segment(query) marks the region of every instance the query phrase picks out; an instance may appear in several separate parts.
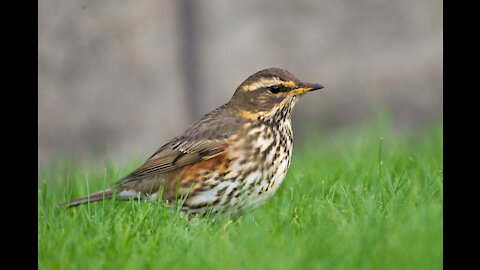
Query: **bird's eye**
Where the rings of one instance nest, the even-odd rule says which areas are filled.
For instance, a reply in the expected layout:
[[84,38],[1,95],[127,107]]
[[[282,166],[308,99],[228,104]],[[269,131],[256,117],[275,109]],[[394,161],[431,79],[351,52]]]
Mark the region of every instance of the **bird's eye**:
[[270,87],[269,86],[269,91],[274,94],[277,94],[282,91],[285,90],[285,87],[280,85],[274,85]]

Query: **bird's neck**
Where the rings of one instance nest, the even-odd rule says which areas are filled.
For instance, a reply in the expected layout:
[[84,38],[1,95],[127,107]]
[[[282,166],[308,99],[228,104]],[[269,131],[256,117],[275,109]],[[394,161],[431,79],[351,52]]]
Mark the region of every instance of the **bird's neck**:
[[298,100],[295,96],[294,98],[287,100],[278,106],[276,106],[266,111],[255,112],[243,109],[242,108],[238,109],[238,114],[245,120],[249,122],[260,122],[265,123],[269,125],[279,125],[283,122],[291,123],[291,116],[293,108]]

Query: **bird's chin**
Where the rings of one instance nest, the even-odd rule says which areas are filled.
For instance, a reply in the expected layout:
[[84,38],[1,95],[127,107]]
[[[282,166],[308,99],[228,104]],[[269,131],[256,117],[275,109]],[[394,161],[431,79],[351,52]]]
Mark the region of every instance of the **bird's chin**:
[[292,96],[290,101],[289,104],[290,108],[293,109],[293,108],[296,104],[299,101],[300,97],[299,95],[294,95],[296,96]]
[[301,99],[299,98],[305,94],[299,94],[301,95],[296,95],[292,97],[293,106],[296,102],[298,102],[299,99]]

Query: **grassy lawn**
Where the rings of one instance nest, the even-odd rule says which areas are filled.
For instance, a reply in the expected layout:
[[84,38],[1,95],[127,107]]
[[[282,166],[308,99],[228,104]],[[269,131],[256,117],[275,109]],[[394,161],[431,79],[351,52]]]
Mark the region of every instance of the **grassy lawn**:
[[188,221],[162,207],[151,203],[103,201],[66,210],[53,207],[59,202],[106,187],[144,162],[143,157],[122,165],[91,161],[91,165],[81,165],[70,160],[56,162],[39,169],[38,214],[38,269],[45,269],[443,269],[443,129],[441,125],[415,130],[394,131],[389,124],[367,124],[362,128],[342,131],[327,135],[312,132],[307,141],[293,151],[292,163],[285,180],[275,195],[262,207],[234,220],[223,217],[214,222],[197,218]]

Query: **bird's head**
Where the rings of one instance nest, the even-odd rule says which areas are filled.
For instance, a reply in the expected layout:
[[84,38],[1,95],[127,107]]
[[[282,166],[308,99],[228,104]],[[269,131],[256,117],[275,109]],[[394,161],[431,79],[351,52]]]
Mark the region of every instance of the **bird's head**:
[[311,91],[322,89],[322,85],[315,83],[307,83],[301,81],[288,71],[276,68],[268,68],[260,71],[252,75],[243,82],[236,90],[230,102],[230,104],[236,107],[239,111],[241,116],[248,119],[268,118],[273,117],[279,113],[286,114],[282,117],[290,117],[291,111],[301,95]]

